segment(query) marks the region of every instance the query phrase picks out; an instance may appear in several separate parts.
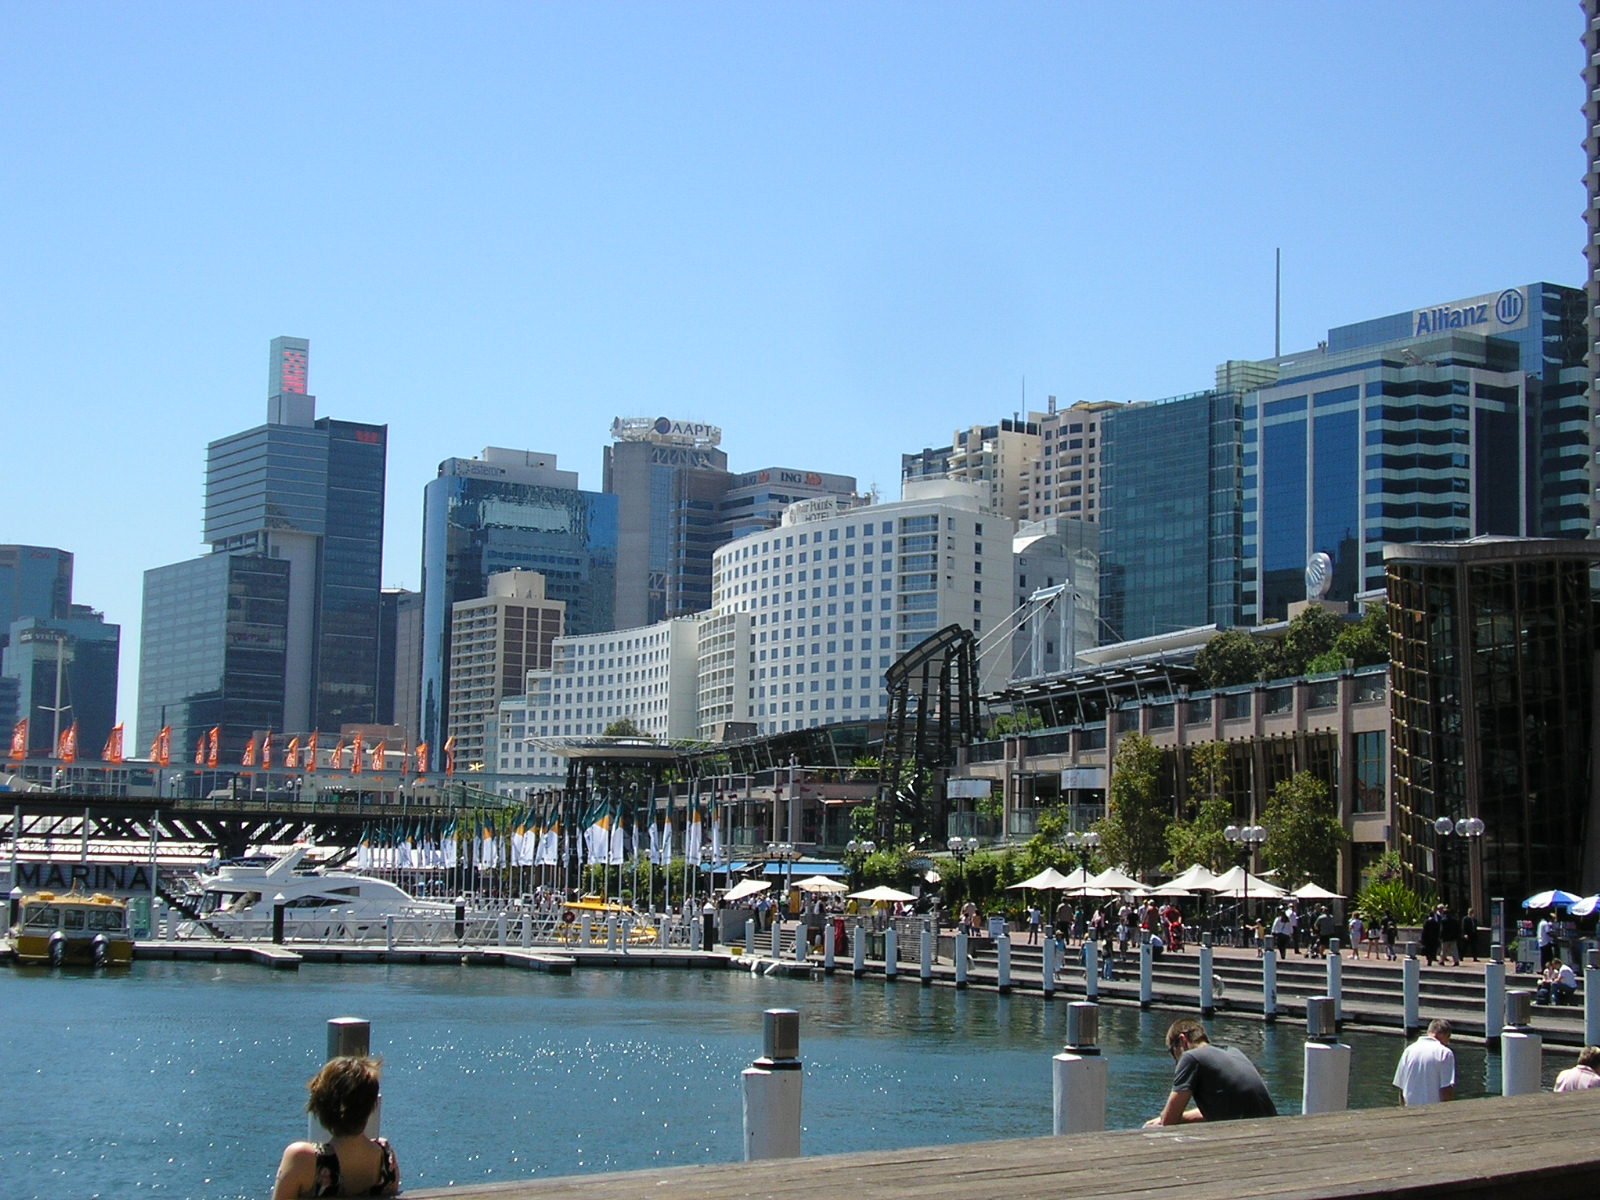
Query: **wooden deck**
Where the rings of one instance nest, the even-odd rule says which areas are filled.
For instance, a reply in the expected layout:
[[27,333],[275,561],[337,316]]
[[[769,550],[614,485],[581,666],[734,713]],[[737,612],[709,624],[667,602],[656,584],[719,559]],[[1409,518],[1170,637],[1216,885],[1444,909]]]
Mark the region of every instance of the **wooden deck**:
[[[1462,1198],[1485,1200],[1519,1194],[1539,1200],[1590,1200],[1600,1193],[1600,1092],[1474,1100],[1414,1110],[1396,1108],[1313,1116],[869,1153],[546,1179],[404,1192],[407,1197],[464,1200],[678,1200],[827,1200],[1068,1200],[1079,1197],[1101,1200],[1332,1200],[1345,1197]],[[952,1098],[953,1120],[959,1120],[959,1098]],[[404,1172],[405,1148],[397,1146]]]

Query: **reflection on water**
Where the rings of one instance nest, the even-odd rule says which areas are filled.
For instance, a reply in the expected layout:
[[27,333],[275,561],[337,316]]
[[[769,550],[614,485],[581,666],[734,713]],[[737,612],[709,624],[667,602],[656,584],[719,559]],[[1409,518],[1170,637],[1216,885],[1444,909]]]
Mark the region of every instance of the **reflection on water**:
[[[372,1019],[374,1050],[385,1059],[383,1131],[395,1140],[409,1187],[735,1160],[742,1143],[739,1073],[760,1052],[763,1008],[801,1010],[807,1154],[1048,1134],[1051,1120],[1050,1059],[1065,1038],[1066,1002],[837,977],[820,984],[717,971],[581,971],[565,978],[487,967],[304,966],[297,974],[231,964],[140,963],[123,974],[0,969],[0,1062],[7,1068],[7,1137],[0,1141],[0,1190],[8,1197],[150,1194],[183,1197],[260,1196],[267,1191],[283,1144],[304,1134],[304,1084],[322,1060],[327,1018],[355,1014]],[[1172,1076],[1162,1037],[1172,1014],[1103,1007],[1100,1038],[1110,1065],[1110,1127],[1133,1127],[1160,1108]],[[1242,1048],[1266,1075],[1281,1113],[1298,1112],[1304,1035],[1299,1026],[1217,1021],[1213,1038]],[[1399,1039],[1353,1034],[1352,1106],[1391,1105]],[[1463,1096],[1497,1091],[1499,1063],[1476,1046],[1456,1047]],[[1569,1064],[1558,1050],[1546,1074]]]

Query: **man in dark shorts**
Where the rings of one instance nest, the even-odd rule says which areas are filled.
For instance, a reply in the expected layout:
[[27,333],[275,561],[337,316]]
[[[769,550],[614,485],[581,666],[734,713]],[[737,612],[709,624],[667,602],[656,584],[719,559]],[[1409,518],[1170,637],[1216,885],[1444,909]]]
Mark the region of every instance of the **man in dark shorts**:
[[[1181,1018],[1170,1025],[1166,1039],[1168,1049],[1176,1063],[1172,1090],[1161,1113],[1145,1123],[1149,1127],[1200,1121],[1214,1121],[1277,1116],[1276,1108],[1258,1071],[1244,1054],[1235,1048],[1220,1048],[1210,1045],[1204,1026],[1194,1018]],[[1195,1109],[1188,1108],[1192,1099]]]

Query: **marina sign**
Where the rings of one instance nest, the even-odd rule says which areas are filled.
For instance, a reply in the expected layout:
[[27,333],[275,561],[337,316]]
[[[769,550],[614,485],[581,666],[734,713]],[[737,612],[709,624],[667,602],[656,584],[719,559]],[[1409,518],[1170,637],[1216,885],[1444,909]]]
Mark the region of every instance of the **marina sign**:
[[25,891],[48,890],[65,892],[77,885],[90,892],[125,893],[150,892],[151,878],[148,864],[110,863],[37,862],[17,861],[13,886],[19,886]]

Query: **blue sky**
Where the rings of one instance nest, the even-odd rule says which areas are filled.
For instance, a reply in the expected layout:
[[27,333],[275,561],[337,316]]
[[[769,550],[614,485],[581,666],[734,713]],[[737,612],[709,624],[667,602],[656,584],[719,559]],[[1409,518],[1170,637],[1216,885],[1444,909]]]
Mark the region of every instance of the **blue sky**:
[[1272,353],[1273,248],[1283,247],[1283,349],[1310,347],[1333,325],[1536,280],[1583,282],[1582,17],[1576,1],[1414,3],[1394,4],[102,4],[8,4],[0,50],[6,421],[1,541],[63,546],[77,553],[77,597],[124,625],[121,714],[133,715],[142,570],[199,553],[205,443],[264,420],[267,342],[279,333],[308,337],[319,414],[390,425],[385,582],[417,587],[422,489],[442,458],[498,445],[554,452],[594,490],[611,417],[661,414],[719,424],[734,469],[781,465],[848,473],[895,496],[900,452],[945,443],[952,431],[1046,401],[1158,398],[1208,387],[1218,361]]

